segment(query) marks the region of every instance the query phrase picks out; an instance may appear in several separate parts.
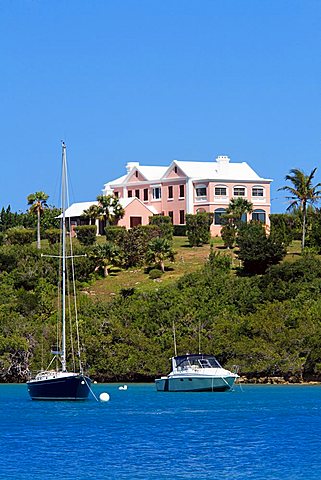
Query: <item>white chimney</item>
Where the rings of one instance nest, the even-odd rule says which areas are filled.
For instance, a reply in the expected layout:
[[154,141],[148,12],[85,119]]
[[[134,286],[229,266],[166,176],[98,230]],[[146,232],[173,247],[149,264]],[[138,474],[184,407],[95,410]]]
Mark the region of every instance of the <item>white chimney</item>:
[[109,183],[108,183],[104,185],[103,194],[104,195],[106,196],[111,195],[113,194],[113,190],[110,185]]
[[216,162],[220,164],[228,164],[230,162],[230,158],[227,156],[225,155],[221,155],[216,158]]
[[139,167],[139,162],[128,162],[126,165],[126,169],[128,174],[133,168],[138,167]]

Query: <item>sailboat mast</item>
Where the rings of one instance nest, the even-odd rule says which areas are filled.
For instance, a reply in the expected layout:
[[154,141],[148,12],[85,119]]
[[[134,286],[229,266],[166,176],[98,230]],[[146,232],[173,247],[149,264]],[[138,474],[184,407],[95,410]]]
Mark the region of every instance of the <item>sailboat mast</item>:
[[66,152],[66,146],[64,142],[62,142],[62,188],[61,195],[62,217],[62,353],[61,357],[62,367],[62,371],[65,372],[66,370],[66,218],[65,214],[66,208],[67,182],[67,175]]
[[174,355],[177,356],[177,350],[176,337],[175,320],[173,319],[172,327],[173,329],[173,333],[174,349]]

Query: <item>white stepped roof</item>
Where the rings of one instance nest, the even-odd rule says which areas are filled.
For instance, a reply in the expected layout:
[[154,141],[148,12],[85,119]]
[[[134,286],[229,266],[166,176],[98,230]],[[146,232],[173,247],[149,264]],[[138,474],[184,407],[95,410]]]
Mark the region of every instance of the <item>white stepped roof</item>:
[[198,179],[229,180],[241,181],[248,180],[250,181],[263,180],[246,162],[239,163],[221,162],[215,162],[217,161],[209,162],[183,161],[175,161],[175,163],[189,178]]
[[127,177],[127,173],[126,175],[124,175],[112,181],[107,182],[104,186],[109,186],[111,184],[117,184],[115,185],[123,184]]
[[245,162],[232,163],[227,156],[219,156],[216,160],[209,162],[174,160],[171,165],[166,167],[162,166],[142,166],[137,162],[131,165],[131,170],[125,175],[107,183],[108,186],[113,187],[116,185],[122,185],[127,183],[126,181],[134,168],[138,170],[145,177],[147,181],[160,181],[166,177],[174,163],[178,166],[187,177],[194,180],[237,181],[272,181],[261,177]]
[[168,168],[167,166],[140,166],[137,168],[147,180],[155,180],[159,179],[164,175]]

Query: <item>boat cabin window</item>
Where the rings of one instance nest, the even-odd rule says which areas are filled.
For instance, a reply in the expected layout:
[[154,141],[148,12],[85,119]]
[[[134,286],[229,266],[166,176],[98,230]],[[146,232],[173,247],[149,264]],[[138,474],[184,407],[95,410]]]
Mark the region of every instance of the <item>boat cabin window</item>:
[[196,355],[185,356],[180,357],[176,357],[176,368],[179,370],[187,369],[192,367],[203,368],[221,368],[219,363],[214,356]]
[[200,358],[199,363],[202,368],[211,368],[211,364],[208,359],[201,359]]

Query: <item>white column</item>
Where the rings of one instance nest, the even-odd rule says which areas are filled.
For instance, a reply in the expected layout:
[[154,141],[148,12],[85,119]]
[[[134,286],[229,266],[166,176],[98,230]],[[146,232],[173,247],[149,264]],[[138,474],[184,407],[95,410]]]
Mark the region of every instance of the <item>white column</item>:
[[186,185],[186,213],[193,214],[194,212],[194,190],[193,183],[191,179],[188,179],[188,181]]

